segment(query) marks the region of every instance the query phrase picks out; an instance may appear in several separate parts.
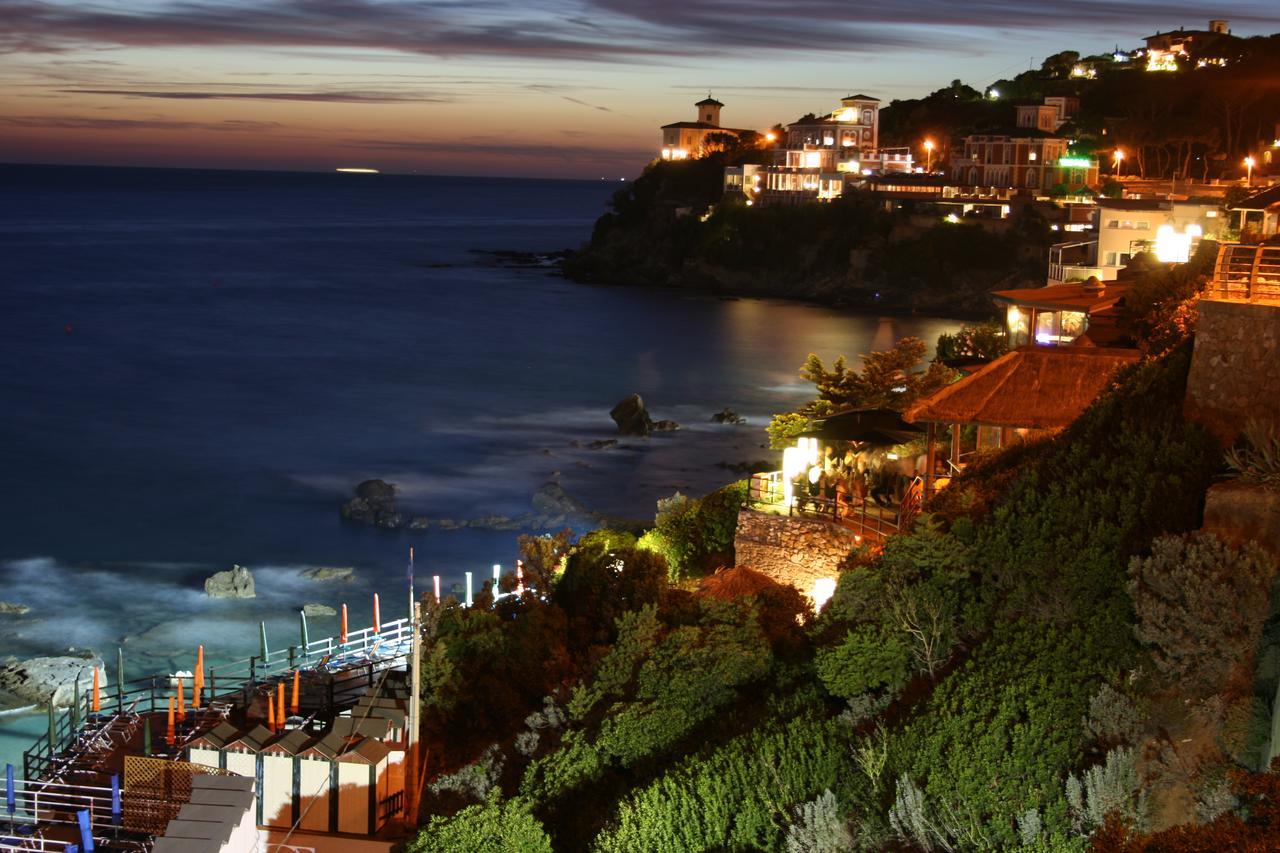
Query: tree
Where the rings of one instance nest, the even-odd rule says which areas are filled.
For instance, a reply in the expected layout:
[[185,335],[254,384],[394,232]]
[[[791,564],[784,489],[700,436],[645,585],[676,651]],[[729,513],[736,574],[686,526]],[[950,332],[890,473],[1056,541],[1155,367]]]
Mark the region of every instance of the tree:
[[518,537],[517,544],[522,557],[525,583],[532,588],[540,595],[548,595],[554,586],[555,580],[572,548],[573,540],[573,531],[567,528],[554,534],[530,535],[526,534]]
[[624,613],[652,604],[659,604],[666,589],[668,568],[666,561],[660,554],[637,548],[609,550],[597,543],[585,547],[579,546],[568,559],[564,575],[556,587],[554,601],[563,608],[569,621],[572,647],[581,648],[594,644],[611,644],[616,636],[616,619]]
[[1234,682],[1246,683],[1268,608],[1268,591],[1277,567],[1253,542],[1238,551],[1208,535],[1161,537],[1153,542],[1151,557],[1136,557],[1130,562],[1128,590],[1137,616],[1136,637],[1149,646],[1155,667],[1164,677],[1181,683],[1190,695],[1219,693]]

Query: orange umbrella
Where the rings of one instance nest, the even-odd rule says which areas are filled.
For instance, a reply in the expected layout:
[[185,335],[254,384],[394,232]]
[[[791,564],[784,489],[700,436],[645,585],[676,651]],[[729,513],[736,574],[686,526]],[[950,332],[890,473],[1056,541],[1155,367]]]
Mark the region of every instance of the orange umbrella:
[[175,737],[175,711],[174,698],[169,696],[168,701],[167,729],[166,738],[167,742],[171,747],[174,743]]
[[273,696],[269,691],[267,695],[268,709],[268,719],[267,728],[272,731],[275,731],[277,727],[276,720],[276,713],[274,700]]
[[186,716],[183,680],[179,677],[177,680],[177,720],[185,720]]
[[100,713],[101,709],[100,692],[100,677],[98,668],[94,666],[93,671],[92,696],[92,709],[93,713]]
[[285,685],[283,679],[277,683],[277,700],[276,705],[279,710],[278,719],[279,728],[284,728],[285,718]]
[[380,603],[378,594],[374,592],[373,599],[373,630],[375,634],[380,633]]
[[300,704],[300,671],[295,669],[293,680],[290,708],[291,713],[295,715],[299,714]]
[[197,651],[197,657],[196,666],[193,678],[193,685],[194,689],[193,698],[193,707],[199,707],[198,697],[203,688],[205,683],[204,668],[204,654],[203,645],[199,645]]
[[344,602],[341,606],[340,640],[340,644],[346,644],[348,635],[348,611],[347,606]]

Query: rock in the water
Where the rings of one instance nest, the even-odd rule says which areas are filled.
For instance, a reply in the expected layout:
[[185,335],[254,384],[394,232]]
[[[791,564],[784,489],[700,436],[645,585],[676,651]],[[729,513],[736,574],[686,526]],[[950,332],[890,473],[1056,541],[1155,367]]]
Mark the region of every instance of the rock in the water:
[[355,571],[353,567],[325,567],[311,567],[301,572],[301,577],[316,581],[328,581],[339,580],[349,582],[355,579]]
[[309,617],[327,617],[336,615],[336,609],[330,606],[318,603],[308,603],[303,606],[302,610],[305,615]]
[[395,486],[379,479],[372,479],[361,482],[355,489],[355,496],[340,508],[342,517],[349,520],[369,524],[388,529],[399,528],[403,523],[403,517],[396,511],[395,496]]
[[407,525],[410,530],[419,531],[428,529],[432,524],[432,519],[424,516],[416,516],[411,518]]
[[680,425],[673,420],[664,419],[653,423],[652,428],[653,431],[674,431],[680,429]]
[[0,601],[0,614],[13,615],[25,615],[30,611],[30,607],[23,604]]
[[716,423],[741,424],[746,423],[746,419],[727,407],[721,411],[711,416],[711,421]]
[[619,445],[617,439],[606,439],[604,440],[598,440],[590,442],[587,446],[589,449],[596,450],[615,448]]
[[8,663],[0,667],[0,690],[13,695],[20,700],[37,704],[72,705],[75,693],[75,682],[79,681],[82,694],[92,689],[92,672],[95,667],[99,669],[100,689],[107,687],[107,674],[102,660],[89,652],[89,656],[73,656],[41,657]]
[[256,594],[253,576],[249,570],[236,564],[231,570],[216,573],[205,581],[204,587],[206,595],[216,598],[254,598]]
[[641,398],[637,393],[617,403],[610,412],[611,417],[617,425],[620,434],[625,435],[648,436],[654,428],[653,422],[649,415]]
[[568,495],[558,483],[550,482],[543,484],[534,494],[531,500],[532,507],[537,515],[556,518],[566,516],[589,516],[590,512],[580,502]]

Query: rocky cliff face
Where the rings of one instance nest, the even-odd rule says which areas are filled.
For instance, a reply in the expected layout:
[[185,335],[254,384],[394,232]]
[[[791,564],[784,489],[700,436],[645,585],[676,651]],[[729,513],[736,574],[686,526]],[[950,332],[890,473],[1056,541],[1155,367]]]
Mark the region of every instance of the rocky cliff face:
[[236,564],[231,570],[216,573],[205,581],[204,589],[207,596],[215,598],[254,598],[256,594],[253,576],[249,570]]

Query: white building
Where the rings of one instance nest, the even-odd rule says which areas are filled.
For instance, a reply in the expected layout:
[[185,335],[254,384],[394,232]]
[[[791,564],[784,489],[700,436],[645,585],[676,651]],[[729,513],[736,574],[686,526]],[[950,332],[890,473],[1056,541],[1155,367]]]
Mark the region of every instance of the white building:
[[1098,200],[1095,224],[1095,238],[1062,243],[1051,247],[1048,280],[1050,285],[1096,277],[1102,281],[1113,281],[1135,255],[1149,250],[1162,262],[1186,262],[1202,237],[1215,237],[1221,233],[1224,223],[1216,201],[1176,201],[1153,199],[1102,199]]
[[858,93],[842,98],[838,108],[822,116],[810,114],[789,125],[771,164],[760,167],[731,167],[725,171],[725,191],[743,191],[750,199],[769,204],[827,201],[841,196],[848,184],[867,175],[891,172],[910,172],[914,164],[909,149],[881,149],[878,144],[879,120],[879,99]]
[[707,138],[715,134],[728,134],[735,137],[747,131],[741,129],[725,128],[720,125],[720,112],[725,105],[709,96],[695,104],[696,114],[694,121],[683,121],[664,125],[660,128],[662,135],[662,145],[659,156],[665,160],[680,160],[700,157],[707,152]]

